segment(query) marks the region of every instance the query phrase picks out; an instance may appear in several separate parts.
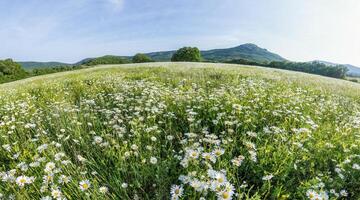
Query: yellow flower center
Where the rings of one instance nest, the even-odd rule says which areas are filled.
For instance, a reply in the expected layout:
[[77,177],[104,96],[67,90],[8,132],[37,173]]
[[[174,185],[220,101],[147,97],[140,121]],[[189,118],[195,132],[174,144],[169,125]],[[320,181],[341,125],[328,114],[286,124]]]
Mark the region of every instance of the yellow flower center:
[[230,196],[231,195],[227,192],[223,192],[222,196],[224,199],[228,199]]
[[218,177],[218,182],[221,183],[225,182],[224,181],[224,180],[221,176],[219,179]]

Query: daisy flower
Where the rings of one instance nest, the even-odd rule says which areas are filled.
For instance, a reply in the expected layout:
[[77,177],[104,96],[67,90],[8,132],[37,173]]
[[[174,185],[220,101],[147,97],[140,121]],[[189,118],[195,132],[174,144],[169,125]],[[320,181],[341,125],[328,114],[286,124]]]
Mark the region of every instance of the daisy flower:
[[152,164],[156,164],[157,162],[157,158],[153,157],[150,158],[150,163]]
[[176,199],[180,198],[183,194],[183,187],[178,185],[173,185],[171,188],[170,195],[171,193],[171,199]]
[[45,170],[43,170],[47,173],[51,173],[53,170],[53,168],[54,170],[56,166],[55,163],[51,162],[48,162],[45,167]]
[[51,193],[52,197],[56,199],[61,198],[62,194],[62,193],[59,189],[55,188],[57,189],[52,189]]
[[273,175],[271,174],[269,175],[264,176],[263,175],[262,180],[267,181],[271,180],[273,177]]
[[99,188],[99,192],[103,194],[107,193],[108,192],[108,188],[104,186],[103,186]]
[[215,150],[214,150],[213,154],[217,157],[218,157],[224,154],[225,152],[225,150],[223,149],[217,149]]
[[79,186],[82,191],[85,191],[89,189],[91,185],[90,181],[88,180],[82,180],[84,181],[80,181]]
[[18,186],[22,187],[26,186],[25,185],[28,181],[28,177],[24,176],[20,176],[16,178],[16,182]]

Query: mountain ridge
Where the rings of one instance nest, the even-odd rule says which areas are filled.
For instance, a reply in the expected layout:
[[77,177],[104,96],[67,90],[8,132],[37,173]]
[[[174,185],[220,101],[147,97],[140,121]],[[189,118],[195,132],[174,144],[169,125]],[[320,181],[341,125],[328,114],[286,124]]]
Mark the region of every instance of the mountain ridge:
[[[266,49],[260,47],[255,44],[251,43],[246,43],[234,47],[226,48],[221,48],[206,50],[202,50],[201,53],[204,61],[215,62],[223,62],[240,59],[262,63],[270,62],[275,61],[289,61],[281,56]],[[38,68],[47,68],[65,66],[78,65],[82,65],[87,63],[95,59],[105,57],[107,55],[93,58],[86,58],[79,61],[75,63],[68,63],[52,61],[53,62],[39,62],[33,61],[19,62],[19,64],[27,70],[30,70]],[[167,51],[160,51],[144,53],[152,59],[159,62],[170,61],[172,56],[177,50],[171,50]],[[333,66],[337,65],[341,65],[346,66],[349,70],[347,74],[350,76],[360,76],[360,67],[355,66],[350,64],[339,64],[331,62],[320,60],[315,60],[316,62],[320,62],[327,65]],[[114,57],[123,58],[131,60],[133,56],[123,56],[109,55]]]
[[[201,51],[202,56],[205,61],[218,61],[216,62],[226,61],[234,59],[244,59],[252,61],[261,62],[282,61],[286,61],[286,59],[281,57],[281,56],[251,43],[244,44],[229,48],[216,49],[206,50]],[[86,58],[82,60],[75,63],[51,62],[37,62],[35,61],[19,62],[24,68],[28,69],[50,67],[64,66],[75,65],[80,65],[89,61],[96,58]],[[172,56],[177,50],[171,50],[169,51],[158,51],[156,52],[144,53],[156,61],[170,61]],[[131,59],[133,56],[114,56],[115,57],[121,57]]]

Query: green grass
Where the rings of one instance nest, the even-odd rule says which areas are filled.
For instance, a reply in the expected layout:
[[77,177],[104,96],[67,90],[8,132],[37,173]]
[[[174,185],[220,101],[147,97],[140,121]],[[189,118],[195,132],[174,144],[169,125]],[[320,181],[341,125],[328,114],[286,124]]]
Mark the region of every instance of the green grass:
[[[182,191],[179,199],[305,199],[311,194],[324,199],[360,199],[360,149],[360,84],[347,81],[306,74],[266,68],[219,64],[185,63],[149,63],[132,65],[104,66],[37,77],[0,85],[0,179],[0,193],[6,198],[12,196],[17,199],[40,199],[44,197],[56,197],[56,192],[61,192],[61,198],[74,199],[169,199],[173,190]],[[22,187],[21,178],[27,181]]]

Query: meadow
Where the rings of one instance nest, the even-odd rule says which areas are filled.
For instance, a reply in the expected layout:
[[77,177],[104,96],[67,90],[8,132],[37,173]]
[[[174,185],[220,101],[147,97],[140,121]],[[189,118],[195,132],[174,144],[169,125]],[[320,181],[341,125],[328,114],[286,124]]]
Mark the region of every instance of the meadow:
[[0,85],[0,198],[7,199],[140,199],[217,199],[221,200],[238,199],[310,199],[315,200],[338,199],[360,199],[360,84],[320,76],[274,69],[226,64],[180,63],[150,63],[146,64],[109,65],[36,77]]

